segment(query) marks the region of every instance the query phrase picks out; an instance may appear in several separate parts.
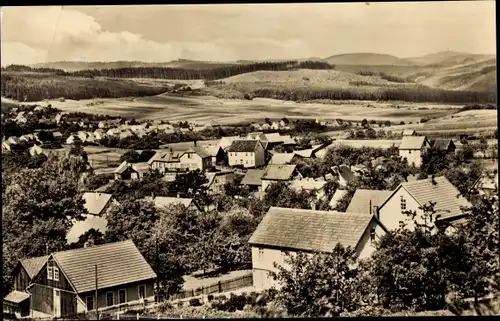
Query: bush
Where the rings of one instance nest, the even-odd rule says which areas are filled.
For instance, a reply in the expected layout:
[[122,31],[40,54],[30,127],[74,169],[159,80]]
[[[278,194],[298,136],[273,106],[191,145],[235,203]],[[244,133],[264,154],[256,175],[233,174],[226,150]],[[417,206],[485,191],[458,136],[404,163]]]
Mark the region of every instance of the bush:
[[210,302],[214,300],[214,295],[210,294],[207,296],[208,301]]
[[173,305],[169,302],[168,301],[161,303],[158,307],[158,311],[161,313],[165,313],[163,312],[173,309]]
[[427,122],[428,121],[430,120],[427,118],[422,118],[420,122],[423,123]]
[[199,301],[201,300],[197,298],[193,298],[189,300],[189,305],[193,307],[197,307],[202,305],[201,301]]
[[405,123],[406,122],[402,121],[401,120],[400,125],[405,125]]

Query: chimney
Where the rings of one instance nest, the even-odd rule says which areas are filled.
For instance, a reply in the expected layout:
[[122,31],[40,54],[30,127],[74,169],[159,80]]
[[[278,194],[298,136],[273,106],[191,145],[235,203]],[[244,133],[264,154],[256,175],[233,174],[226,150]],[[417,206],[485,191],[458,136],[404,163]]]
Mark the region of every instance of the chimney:
[[177,198],[180,198],[180,193],[177,193]]
[[369,212],[371,216],[372,214],[372,202],[370,198],[369,205]]
[[193,142],[195,147],[197,147],[197,140],[194,140]]

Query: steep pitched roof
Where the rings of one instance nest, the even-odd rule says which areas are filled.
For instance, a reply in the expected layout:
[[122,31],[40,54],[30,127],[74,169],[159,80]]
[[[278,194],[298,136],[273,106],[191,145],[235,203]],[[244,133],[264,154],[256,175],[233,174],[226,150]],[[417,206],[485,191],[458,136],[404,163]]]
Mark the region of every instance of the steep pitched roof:
[[352,213],[343,213],[332,211],[323,211],[283,208],[271,207],[249,240],[249,244],[256,245],[278,247],[289,249],[312,251],[331,252],[338,243],[347,246],[356,247],[370,223],[375,217],[371,215]]
[[156,278],[156,274],[131,240],[92,246],[90,247],[53,253],[52,255],[59,266],[75,289],[77,293],[81,293],[94,290],[95,288],[95,265],[97,265],[98,283],[99,288],[105,288],[127,284]]
[[268,165],[263,176],[262,175],[262,179],[273,180],[290,180],[292,177],[296,169],[296,165]]
[[183,154],[188,153],[195,153],[199,156],[204,159],[205,158],[210,157],[210,156],[204,149],[197,146],[191,146],[193,147],[189,147]]
[[403,188],[421,205],[429,203],[431,201],[436,202],[435,209],[438,215],[440,214],[439,220],[450,219],[464,215],[459,207],[469,207],[472,205],[463,197],[462,197],[456,187],[451,184],[444,176],[434,178],[436,184],[432,184],[432,178],[403,183],[394,191],[392,193],[380,207],[384,206],[387,201],[401,188]]
[[43,267],[48,258],[48,255],[44,255],[46,256],[42,256],[25,259],[20,261],[21,265],[23,266],[27,273],[30,278],[33,279]]
[[286,145],[295,145],[298,143],[289,135],[285,135],[281,136],[283,140],[283,144]]
[[365,213],[370,214],[370,201],[372,208],[371,214],[373,215],[375,214],[374,207],[379,206],[393,193],[390,191],[371,190],[363,189],[357,189],[355,192],[347,209],[346,212],[359,213]]
[[341,177],[347,182],[353,181],[355,178],[355,176],[351,170],[347,165],[342,165],[338,166],[334,166],[331,168],[335,174],[339,175]]
[[427,140],[425,136],[403,136],[403,137],[399,146],[400,151],[401,150],[419,150],[424,147],[424,145]]
[[247,136],[248,139],[256,140],[267,141],[267,137],[265,136],[263,132],[251,132],[253,133],[249,133]]
[[340,200],[349,192],[347,190],[337,189],[334,194],[331,200],[330,199],[329,205],[331,208],[335,208]]
[[303,189],[308,191],[312,191],[316,190],[317,191],[322,190],[324,186],[327,182],[325,181],[320,181],[312,179],[304,179],[302,180],[295,180],[290,183],[290,187],[294,189],[299,190]]
[[135,171],[135,170],[132,166],[132,164],[126,161],[123,161],[113,172],[113,173],[120,174],[124,173],[128,168],[130,168]]
[[280,143],[284,142],[284,140],[282,136],[281,137],[279,133],[268,133],[263,135],[268,142],[273,143]]
[[261,179],[265,172],[265,169],[248,169],[240,184],[245,185],[258,185],[258,186],[262,185],[262,181]]
[[434,143],[433,147],[440,150],[447,150],[451,147],[456,147],[451,139],[436,139]]
[[231,144],[228,150],[230,152],[255,152],[256,147],[259,142],[256,140],[236,140],[231,143]]
[[292,160],[296,154],[292,153],[277,153],[273,155],[269,163],[269,164],[274,165],[282,165],[289,164]]
[[85,208],[87,209],[88,213],[95,215],[101,215],[102,212],[106,206],[110,201],[112,197],[112,194],[93,192],[87,192],[82,195],[85,202]]
[[154,203],[156,207],[161,208],[166,206],[175,205],[181,204],[186,207],[186,208],[190,206],[193,201],[194,200],[191,198],[166,197],[158,196],[154,198]]
[[97,230],[104,234],[107,229],[107,219],[103,217],[99,216],[91,215],[87,215],[84,221],[76,221],[72,226],[66,237],[68,244],[78,241],[79,237],[91,229]]
[[222,137],[220,140],[218,145],[223,149],[227,149],[232,143],[234,141],[243,139],[239,136],[228,136],[226,137]]
[[220,145],[208,145],[202,148],[206,151],[206,153],[212,157],[216,157],[219,152],[222,148]]

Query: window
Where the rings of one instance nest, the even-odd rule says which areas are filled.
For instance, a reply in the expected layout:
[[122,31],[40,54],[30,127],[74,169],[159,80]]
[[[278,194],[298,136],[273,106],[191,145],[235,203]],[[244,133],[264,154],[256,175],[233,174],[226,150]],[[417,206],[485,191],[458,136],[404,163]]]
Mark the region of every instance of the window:
[[145,285],[142,285],[138,286],[138,294],[139,298],[145,298],[146,296],[146,292],[145,292],[146,290]]
[[48,266],[47,269],[47,278],[48,280],[52,280],[53,278],[53,271],[52,267]]
[[90,311],[94,309],[94,301],[93,296],[89,296],[85,298],[87,299],[86,300],[87,310]]
[[372,228],[371,231],[370,235],[370,239],[372,242],[375,241],[375,236],[376,236],[375,232],[375,228]]
[[262,258],[264,254],[264,249],[260,248],[259,249],[259,255],[258,253],[259,258]]
[[246,160],[246,164],[248,164],[248,160]]
[[55,281],[59,281],[59,269],[56,267],[54,267],[53,270],[53,280]]
[[246,151],[245,156],[248,156],[248,153]]
[[106,306],[110,306],[114,305],[114,293],[112,292],[107,292],[106,295]]
[[126,302],[126,290],[124,289],[120,290],[118,292],[119,299],[118,297],[119,301],[119,304],[122,304]]
[[125,291],[125,289],[123,289],[118,291],[118,303],[121,304],[127,302],[127,295]]
[[402,195],[401,198],[401,210],[406,210],[406,201]]
[[243,159],[240,159],[240,163],[243,164]]

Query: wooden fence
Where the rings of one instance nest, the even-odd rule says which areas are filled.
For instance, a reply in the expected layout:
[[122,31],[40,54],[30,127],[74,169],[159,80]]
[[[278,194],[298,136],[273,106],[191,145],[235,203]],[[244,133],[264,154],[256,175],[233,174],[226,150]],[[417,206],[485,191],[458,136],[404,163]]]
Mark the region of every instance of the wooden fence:
[[178,293],[171,296],[169,300],[176,300],[205,295],[216,293],[220,293],[238,289],[254,285],[253,284],[253,278],[252,274],[249,274],[229,280],[225,281],[220,281],[207,286],[201,287],[196,288],[188,290],[183,290]]

